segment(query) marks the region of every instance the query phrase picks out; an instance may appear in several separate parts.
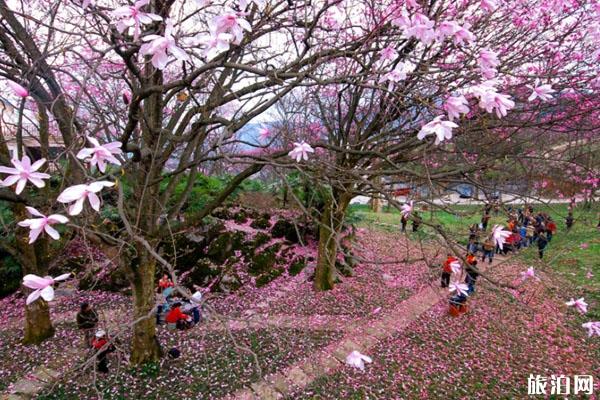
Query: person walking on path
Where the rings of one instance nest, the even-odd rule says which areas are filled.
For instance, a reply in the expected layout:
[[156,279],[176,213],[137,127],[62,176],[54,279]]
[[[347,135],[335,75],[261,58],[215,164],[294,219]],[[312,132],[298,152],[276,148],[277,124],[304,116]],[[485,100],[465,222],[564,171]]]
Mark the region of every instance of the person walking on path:
[[483,216],[482,215],[481,222],[482,230],[485,231],[487,230],[487,227],[489,223],[489,221],[491,217],[488,211],[486,211]]
[[485,262],[486,256],[489,260],[490,265],[491,264],[493,260],[495,247],[493,241],[491,237],[489,237],[484,241],[483,246],[483,253],[482,262]]
[[553,220],[549,217],[548,216],[548,221],[546,227],[547,239],[549,243],[551,241],[553,236],[557,229],[557,227]]
[[96,312],[90,305],[88,302],[83,302],[80,307],[80,311],[77,313],[76,318],[78,329],[82,331],[84,336],[84,341],[85,347],[91,347],[95,329],[96,329],[98,322],[98,316]]

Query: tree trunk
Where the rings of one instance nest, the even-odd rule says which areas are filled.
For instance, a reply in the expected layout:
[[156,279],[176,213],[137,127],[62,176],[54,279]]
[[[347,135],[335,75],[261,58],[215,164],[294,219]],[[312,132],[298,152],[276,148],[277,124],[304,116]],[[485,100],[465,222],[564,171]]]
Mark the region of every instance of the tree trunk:
[[25,313],[25,323],[23,344],[38,344],[54,335],[55,331],[50,318],[49,307],[47,302],[40,298],[28,306],[26,306]]
[[150,254],[140,246],[138,248],[138,256],[136,263],[133,267],[133,276],[132,283],[134,302],[134,318],[137,322],[133,329],[131,362],[134,364],[140,364],[157,361],[161,357],[162,353],[156,334],[156,320],[154,312],[155,286],[154,282],[155,278],[156,262]]
[[[34,274],[39,276],[43,276],[47,275],[48,258],[48,239],[42,234],[34,244],[28,244],[28,232],[24,229],[20,229],[17,233],[15,242],[17,250],[18,260],[22,267],[23,274]],[[25,306],[25,320],[23,344],[38,344],[54,335],[55,331],[51,321],[50,313],[48,304],[41,298],[40,298],[28,306]],[[22,220],[28,218],[23,204],[14,204],[13,211],[16,220]],[[27,296],[33,290],[22,286],[23,293]]]
[[326,203],[320,221],[319,235],[318,254],[317,264],[315,274],[314,288],[318,291],[329,290],[334,287],[335,271],[335,265],[338,248],[338,244],[337,240],[342,228],[347,207],[350,201],[350,197],[348,194],[336,195],[334,192],[333,198],[329,198]]

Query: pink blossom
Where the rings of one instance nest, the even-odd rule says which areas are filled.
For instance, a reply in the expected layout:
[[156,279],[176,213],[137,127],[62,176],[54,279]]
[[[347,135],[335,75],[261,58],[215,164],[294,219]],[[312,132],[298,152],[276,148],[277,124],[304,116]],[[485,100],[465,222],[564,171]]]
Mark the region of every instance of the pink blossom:
[[27,180],[40,189],[46,185],[43,179],[49,179],[51,176],[45,173],[35,172],[47,161],[43,158],[32,164],[30,158],[25,154],[20,162],[18,159],[12,159],[11,162],[15,168],[0,166],[0,173],[4,173],[10,175],[0,182],[2,186],[9,187],[16,183],[17,183],[15,191],[16,194],[20,194],[26,185]]
[[29,94],[28,90],[19,84],[15,82],[12,81],[8,81],[7,84],[13,92],[16,95],[22,98],[26,98]]
[[586,278],[588,279],[592,279],[594,276],[591,270],[588,270],[586,274]]
[[204,35],[199,37],[199,41],[202,45],[206,47],[204,50],[204,54],[208,61],[212,60],[221,53],[230,50],[230,43],[233,41],[234,37],[232,34],[226,33],[219,33],[215,35]]
[[497,57],[497,53],[489,49],[481,49],[478,59],[478,64],[483,76],[487,79],[493,78],[496,74],[496,68],[500,63]]
[[510,98],[508,95],[506,95],[494,92],[487,92],[482,95],[480,99],[479,106],[484,109],[489,113],[495,112],[498,118],[506,116],[508,111],[509,110],[515,107],[515,103]]
[[527,85],[528,88],[532,90],[532,94],[529,96],[528,101],[530,102],[538,98],[543,101],[548,101],[552,99],[551,94],[556,91],[552,88],[550,84],[539,85],[540,81],[537,78],[533,86]]
[[434,28],[434,22],[430,20],[427,16],[419,13],[415,13],[417,14],[412,18],[411,22],[411,26],[405,31],[408,37],[414,37],[420,40],[426,45],[432,43],[436,36]]
[[67,273],[58,276],[54,278],[47,276],[43,278],[33,274],[28,274],[23,277],[23,285],[34,290],[27,298],[26,302],[27,306],[41,297],[48,302],[54,300],[54,291],[52,286],[57,282],[65,280],[69,278],[71,274]]
[[406,79],[407,75],[405,71],[405,65],[402,63],[398,63],[395,68],[384,75],[382,77],[381,81],[383,82],[388,81],[396,83],[398,83],[398,82]]
[[452,37],[453,41],[456,45],[471,43],[475,41],[475,37],[468,29],[472,26],[468,23],[465,23],[463,27],[454,21],[445,21],[440,24],[437,31],[439,38],[442,39],[445,37]]
[[464,95],[458,96],[450,96],[446,101],[443,106],[444,110],[448,113],[448,117],[451,122],[456,118],[460,118],[460,114],[467,114],[470,110],[468,106],[468,102]]
[[480,6],[484,11],[488,12],[492,12],[497,8],[498,4],[497,5],[497,0],[483,0],[480,2]]
[[529,267],[525,272],[521,272],[521,277],[522,275],[523,280],[525,280],[529,278],[533,278],[540,279],[536,277],[535,272],[533,267]]
[[217,16],[212,20],[209,26],[212,36],[216,36],[220,33],[231,33],[235,39],[232,43],[236,44],[240,44],[243,38],[244,30],[250,32],[252,31],[251,26],[248,21],[240,17],[234,13],[225,13],[225,14]]
[[140,26],[143,24],[147,25],[152,23],[155,21],[162,21],[162,17],[156,14],[143,12],[139,10],[150,2],[148,0],[140,0],[135,2],[133,6],[124,6],[113,10],[112,15],[119,20],[116,25],[117,30],[122,33],[131,27],[134,27],[134,40],[138,41],[141,31]]
[[271,135],[271,133],[268,127],[264,127],[264,125],[259,131],[259,139],[262,141],[266,141]]
[[585,314],[587,312],[587,308],[588,304],[584,301],[584,298],[580,298],[576,300],[572,299],[564,304],[570,307],[575,307],[581,314]]
[[589,244],[587,243],[582,243],[580,246],[581,249],[585,249],[589,248]]
[[26,219],[17,223],[20,226],[30,228],[29,241],[30,244],[36,241],[40,234],[44,231],[54,240],[58,240],[60,236],[58,232],[50,225],[57,224],[64,224],[69,221],[67,217],[59,214],[53,214],[49,216],[45,216],[33,207],[25,207],[31,215],[39,218]]
[[301,142],[295,142],[294,145],[295,146],[293,150],[291,150],[288,154],[290,157],[295,158],[296,162],[300,162],[302,160],[300,159],[308,160],[308,153],[313,153],[314,149],[308,144],[303,141]]
[[502,225],[494,225],[494,226],[491,232],[492,238],[495,244],[496,245],[501,249],[503,249],[503,246],[506,241],[506,237],[507,238],[511,235],[511,231],[504,230]]
[[414,208],[414,203],[415,202],[411,201],[407,203],[406,203],[401,206],[401,215],[406,218],[411,214]]
[[468,290],[469,288],[467,284],[461,283],[457,281],[449,284],[449,291],[452,292],[456,292],[457,295],[463,295],[468,296]]
[[90,158],[90,165],[93,166],[97,165],[100,172],[105,172],[107,161],[116,165],[121,165],[120,161],[113,155],[123,154],[120,148],[122,144],[116,141],[102,145],[93,137],[87,137],[94,147],[92,148],[85,148],[79,151],[76,157],[83,160]]
[[461,265],[459,261],[452,261],[449,266],[452,270],[453,273],[458,275],[461,271]]
[[371,357],[366,356],[355,350],[354,349],[346,358],[346,364],[359,369],[363,372],[365,367],[365,362],[367,363],[371,363],[372,361]]
[[422,140],[428,135],[432,134],[436,135],[436,139],[435,144],[438,144],[444,140],[448,140],[452,138],[452,129],[458,127],[458,125],[450,121],[443,121],[442,116],[438,116],[433,120],[422,127],[417,136],[418,140]]
[[149,42],[141,46],[139,53],[142,55],[152,55],[152,65],[156,68],[160,70],[164,69],[167,65],[169,58],[168,53],[170,54],[180,61],[186,61],[191,60],[184,50],[177,46],[173,34],[173,25],[171,20],[170,19],[166,21],[165,36],[154,35],[150,35],[143,37],[142,41]]
[[88,199],[90,205],[94,210],[99,211],[100,209],[100,200],[96,193],[100,192],[105,187],[110,187],[114,186],[114,182],[104,181],[98,181],[87,185],[85,184],[75,185],[65,189],[58,197],[57,200],[62,203],[68,203],[75,202],[69,208],[69,214],[73,216],[81,213],[85,200]]
[[594,335],[600,336],[600,321],[595,321],[597,322],[589,322],[582,324],[582,327],[588,329],[588,337],[592,337]]
[[393,60],[398,57],[398,53],[393,47],[389,46],[385,48],[378,54],[380,54],[381,60]]

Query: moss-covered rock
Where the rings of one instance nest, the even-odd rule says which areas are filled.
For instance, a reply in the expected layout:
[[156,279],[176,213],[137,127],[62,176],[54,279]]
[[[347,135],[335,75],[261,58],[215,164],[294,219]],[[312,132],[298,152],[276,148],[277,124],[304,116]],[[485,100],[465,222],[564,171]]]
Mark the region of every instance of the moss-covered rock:
[[259,287],[263,286],[269,283],[278,277],[281,276],[284,270],[282,268],[278,268],[270,271],[259,276],[256,280],[256,286]]
[[299,241],[298,231],[293,223],[287,220],[281,219],[275,223],[271,229],[271,235],[275,238],[284,238],[289,241],[294,243],[298,243]]
[[270,228],[271,224],[269,218],[264,218],[264,216],[260,216],[260,217],[256,219],[252,222],[250,226],[256,229],[266,229]]
[[242,224],[247,222],[248,218],[246,213],[244,210],[240,210],[233,215],[233,220],[237,223]]
[[211,214],[215,217],[224,220],[228,220],[232,219],[232,214],[228,208],[223,207],[219,207],[214,210]]
[[295,276],[299,274],[306,266],[306,259],[303,257],[299,257],[293,261],[289,266],[288,268],[288,272],[291,276]]
[[278,243],[264,249],[264,250],[257,254],[253,256],[248,267],[249,274],[258,275],[262,273],[267,272],[273,269],[276,262],[277,261],[276,256],[282,244]]
[[220,236],[210,243],[206,251],[207,257],[212,261],[216,263],[221,264],[225,262],[233,253],[233,234],[230,232],[223,232]]

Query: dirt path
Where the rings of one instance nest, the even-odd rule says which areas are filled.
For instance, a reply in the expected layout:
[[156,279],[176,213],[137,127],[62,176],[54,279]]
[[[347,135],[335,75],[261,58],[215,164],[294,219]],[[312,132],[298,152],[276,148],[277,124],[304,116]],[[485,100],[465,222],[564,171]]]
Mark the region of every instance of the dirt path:
[[[262,399],[267,400],[281,398],[297,390],[305,387],[322,375],[330,374],[345,364],[345,360],[348,354],[355,350],[367,354],[381,340],[394,335],[403,330],[425,312],[441,301],[448,301],[448,290],[437,287],[428,286],[401,303],[394,311],[377,319],[367,318],[341,329],[347,332],[342,339],[316,353],[310,355],[296,364],[288,367],[274,374],[267,376],[259,382],[252,384],[250,388],[244,388],[225,398],[230,399]],[[482,273],[502,262],[505,258],[496,256],[492,264],[482,265]],[[288,318],[282,320],[289,322]],[[437,281],[432,285],[438,285]]]

